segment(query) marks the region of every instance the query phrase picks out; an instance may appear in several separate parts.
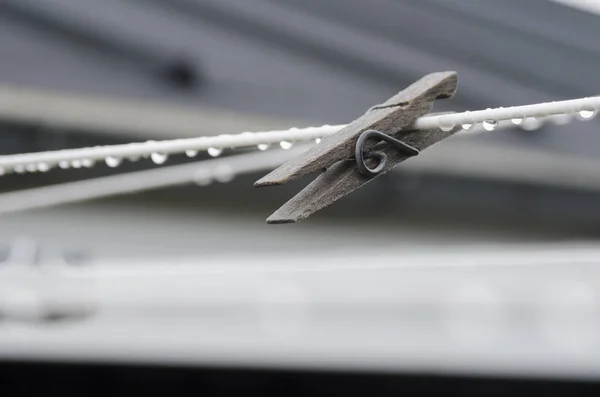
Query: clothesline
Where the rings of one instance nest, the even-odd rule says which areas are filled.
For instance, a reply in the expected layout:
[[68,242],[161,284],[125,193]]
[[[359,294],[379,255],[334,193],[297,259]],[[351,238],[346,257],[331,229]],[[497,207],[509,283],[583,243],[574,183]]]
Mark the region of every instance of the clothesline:
[[[109,167],[116,167],[125,159],[135,161],[142,157],[149,157],[157,164],[164,164],[170,154],[184,153],[190,157],[195,157],[199,151],[207,151],[210,156],[217,157],[226,149],[232,149],[244,147],[256,147],[262,151],[266,150],[272,145],[278,145],[284,149],[290,149],[295,142],[319,141],[324,137],[338,131],[346,125],[326,125],[319,127],[297,128],[274,131],[246,132],[208,137],[145,142],[84,148],[0,156],[0,174],[11,172],[21,173],[32,172],[45,172],[56,166],[63,169],[72,168],[91,167],[98,161],[104,161]],[[464,132],[471,132],[480,124],[483,131],[493,131],[502,123],[511,123],[518,126],[537,125],[543,118],[562,116],[560,123],[566,122],[571,115],[583,120],[591,119],[600,110],[600,97],[590,97],[577,99],[503,108],[499,108],[448,114],[424,116],[418,119],[411,128],[418,129],[440,128],[447,130],[460,126]]]

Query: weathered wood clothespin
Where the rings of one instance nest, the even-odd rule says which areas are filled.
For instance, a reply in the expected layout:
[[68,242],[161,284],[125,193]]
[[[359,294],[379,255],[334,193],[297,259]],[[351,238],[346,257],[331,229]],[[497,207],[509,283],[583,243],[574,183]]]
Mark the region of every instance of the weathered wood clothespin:
[[279,185],[301,177],[305,174],[320,170],[324,170],[315,180],[275,212],[267,219],[267,223],[293,223],[306,218],[315,212],[329,205],[391,169],[405,160],[418,154],[422,150],[450,136],[461,128],[456,127],[448,131],[437,128],[429,130],[416,130],[410,128],[416,119],[428,113],[431,109],[435,100],[452,97],[457,89],[458,77],[456,72],[440,72],[430,74],[422,78],[380,105],[375,106],[368,110],[366,114],[349,124],[338,132],[325,138],[318,144],[299,157],[289,161],[256,182],[255,187]]

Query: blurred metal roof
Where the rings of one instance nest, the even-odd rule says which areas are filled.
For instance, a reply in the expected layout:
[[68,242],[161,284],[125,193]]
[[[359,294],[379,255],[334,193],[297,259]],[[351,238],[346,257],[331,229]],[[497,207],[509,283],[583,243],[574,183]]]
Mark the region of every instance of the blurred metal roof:
[[[480,108],[593,95],[600,91],[595,86],[597,66],[600,62],[600,45],[594,39],[600,32],[597,16],[544,0],[532,0],[524,4],[519,0],[466,2],[458,0],[391,1],[249,0],[105,0],[4,0],[0,5],[0,44],[6,55],[0,65],[0,77],[4,82],[123,97],[155,99],[217,107],[318,122],[345,122],[427,72],[451,69],[459,71],[461,82],[458,96],[449,106],[455,109]],[[597,124],[569,126],[577,133],[577,139],[566,138],[562,128],[548,127],[545,134],[526,138],[516,134],[498,134],[490,139],[539,145],[558,150],[595,153],[589,144],[598,142]],[[153,53],[156,59],[182,61],[200,75],[196,89],[174,86],[138,65],[130,64],[123,52]]]

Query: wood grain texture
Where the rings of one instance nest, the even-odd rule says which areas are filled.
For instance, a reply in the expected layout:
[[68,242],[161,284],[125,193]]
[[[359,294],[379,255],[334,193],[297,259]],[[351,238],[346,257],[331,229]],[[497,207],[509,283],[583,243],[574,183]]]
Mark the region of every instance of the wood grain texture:
[[[387,143],[376,144],[375,150],[381,150],[388,156],[388,162],[386,168],[375,177],[369,177],[362,174],[357,169],[355,160],[347,160],[336,163],[321,174],[300,192],[271,215],[266,222],[270,224],[295,223],[326,207],[364,185],[379,176],[384,174],[402,162],[410,158]],[[456,127],[450,131],[444,131],[440,129],[404,131],[399,137],[405,143],[422,150],[454,134],[461,127]]]
[[395,135],[405,128],[411,125],[418,118],[428,113],[431,109],[435,100],[452,97],[457,89],[458,77],[456,72],[440,72],[427,75],[383,103],[377,106],[338,132],[323,139],[321,143],[315,146],[302,156],[291,160],[254,183],[256,187],[279,185],[298,178],[308,173],[329,167],[338,162],[353,157],[356,140],[359,135],[366,130],[373,129],[383,132],[389,135]]

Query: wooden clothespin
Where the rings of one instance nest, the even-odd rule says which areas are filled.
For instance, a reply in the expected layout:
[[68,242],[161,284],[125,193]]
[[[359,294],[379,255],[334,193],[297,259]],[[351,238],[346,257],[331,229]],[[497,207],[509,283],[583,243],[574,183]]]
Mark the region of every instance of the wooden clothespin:
[[427,75],[394,96],[384,103],[370,108],[365,114],[336,133],[327,137],[300,157],[292,159],[256,182],[255,187],[271,186],[283,184],[315,171],[324,170],[315,180],[270,216],[266,222],[273,224],[298,222],[341,198],[386,172],[405,160],[418,154],[422,150],[454,134],[461,127],[456,127],[448,131],[437,128],[429,130],[416,130],[410,128],[416,119],[430,112],[435,100],[452,97],[457,89],[458,77],[456,72],[440,72]]

